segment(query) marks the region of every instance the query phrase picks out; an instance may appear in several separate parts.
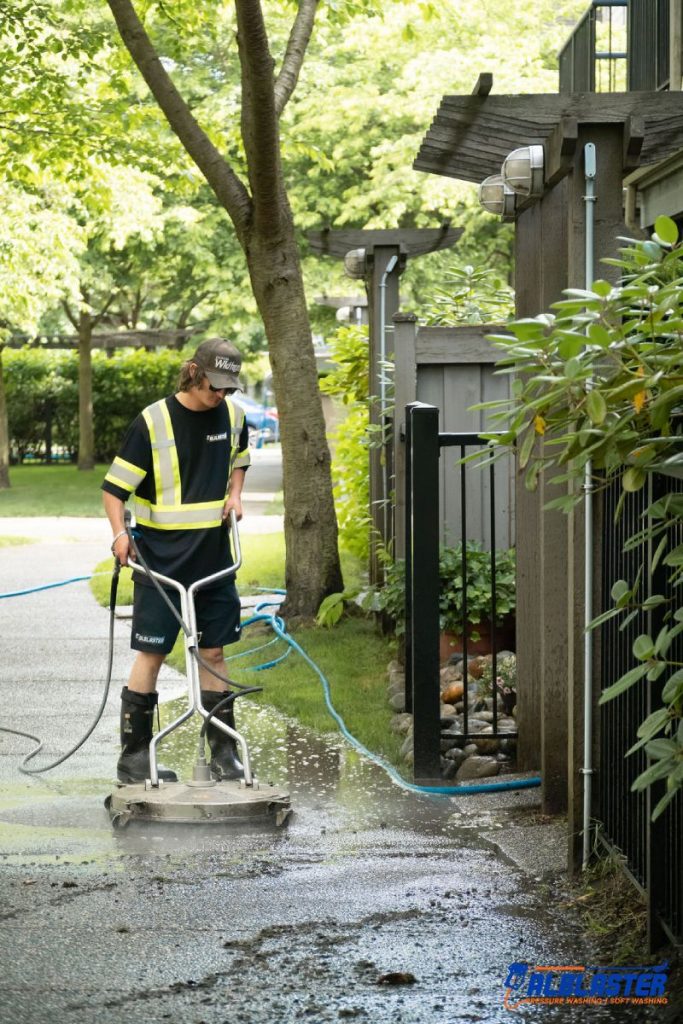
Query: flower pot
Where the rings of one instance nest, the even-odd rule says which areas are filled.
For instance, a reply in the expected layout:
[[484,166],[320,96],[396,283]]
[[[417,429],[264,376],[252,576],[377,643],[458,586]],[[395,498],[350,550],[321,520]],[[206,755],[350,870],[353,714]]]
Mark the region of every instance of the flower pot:
[[[467,634],[467,656],[491,654],[493,648],[493,641],[491,633],[491,624],[488,620],[475,624],[469,623]],[[515,651],[515,615],[507,615],[496,629],[496,651],[508,650]],[[443,631],[440,635],[440,646],[439,651],[441,664],[446,663],[453,654],[463,654],[463,646],[462,635]],[[478,640],[471,639],[472,631],[480,635]]]

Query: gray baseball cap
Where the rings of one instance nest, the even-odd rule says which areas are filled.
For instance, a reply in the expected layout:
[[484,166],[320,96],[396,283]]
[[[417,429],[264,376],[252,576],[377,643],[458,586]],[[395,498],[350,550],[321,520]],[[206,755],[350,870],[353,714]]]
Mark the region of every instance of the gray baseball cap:
[[200,344],[191,360],[204,372],[211,385],[217,388],[241,388],[239,377],[242,361],[242,356],[236,347],[226,339],[217,338],[207,340]]

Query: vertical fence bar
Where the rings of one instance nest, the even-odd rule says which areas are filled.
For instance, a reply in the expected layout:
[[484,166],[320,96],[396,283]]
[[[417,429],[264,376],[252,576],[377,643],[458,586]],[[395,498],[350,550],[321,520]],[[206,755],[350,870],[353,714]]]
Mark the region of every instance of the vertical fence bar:
[[491,462],[489,469],[490,510],[491,577],[491,610],[490,614],[491,628],[492,658],[492,695],[493,733],[497,734],[498,724],[498,701],[497,672],[497,656],[498,650],[496,572],[496,540],[495,517],[496,513],[494,464]]
[[439,523],[438,519],[439,457],[439,437],[438,408],[414,402],[407,410],[411,422],[409,436],[408,458],[410,489],[407,520],[410,524],[410,588],[412,639],[411,648],[413,704],[413,725],[414,775],[417,781],[440,779],[440,700],[439,677]]
[[413,713],[413,624],[412,583],[412,519],[413,513],[412,496],[412,410],[414,403],[408,403],[405,408],[404,512],[404,598],[405,616],[404,647],[405,697],[404,704],[406,712]]
[[466,738],[469,732],[469,695],[468,684],[469,680],[468,661],[468,617],[467,548],[467,516],[466,467],[463,461],[466,454],[466,446],[461,443],[460,450],[461,463],[460,467],[461,489],[461,522],[462,582],[462,665],[463,687],[463,733]]

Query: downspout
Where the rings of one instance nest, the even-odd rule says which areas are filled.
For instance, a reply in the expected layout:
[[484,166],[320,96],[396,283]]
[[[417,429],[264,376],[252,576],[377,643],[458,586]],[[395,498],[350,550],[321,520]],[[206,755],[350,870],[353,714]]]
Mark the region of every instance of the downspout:
[[[584,688],[584,731],[583,742],[584,752],[582,773],[584,782],[583,791],[583,843],[582,870],[586,870],[590,861],[591,839],[590,829],[592,798],[592,779],[594,772],[592,757],[593,729],[593,687],[592,668],[594,644],[592,631],[589,627],[594,617],[593,608],[593,498],[592,461],[588,460],[584,469],[584,658],[583,666]],[[596,157],[596,149],[594,143],[587,143],[584,148],[585,203],[585,290],[591,290],[594,276],[594,240]],[[590,380],[586,386],[591,387]]]
[[382,275],[379,286],[380,298],[380,413],[382,458],[383,502],[382,512],[383,518],[383,543],[387,544],[388,536],[389,474],[385,440],[386,414],[387,402],[386,397],[386,298],[387,278],[394,269],[399,257],[395,254],[390,258]]

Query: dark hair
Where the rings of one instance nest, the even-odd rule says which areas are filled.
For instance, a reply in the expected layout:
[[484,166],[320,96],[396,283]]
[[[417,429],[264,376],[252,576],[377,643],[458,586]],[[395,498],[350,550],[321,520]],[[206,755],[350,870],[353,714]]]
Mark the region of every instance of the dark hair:
[[[190,358],[181,367],[178,380],[177,391],[186,392],[195,387],[199,387],[206,375],[204,371]],[[191,374],[190,369],[191,364],[195,366],[195,372]]]

